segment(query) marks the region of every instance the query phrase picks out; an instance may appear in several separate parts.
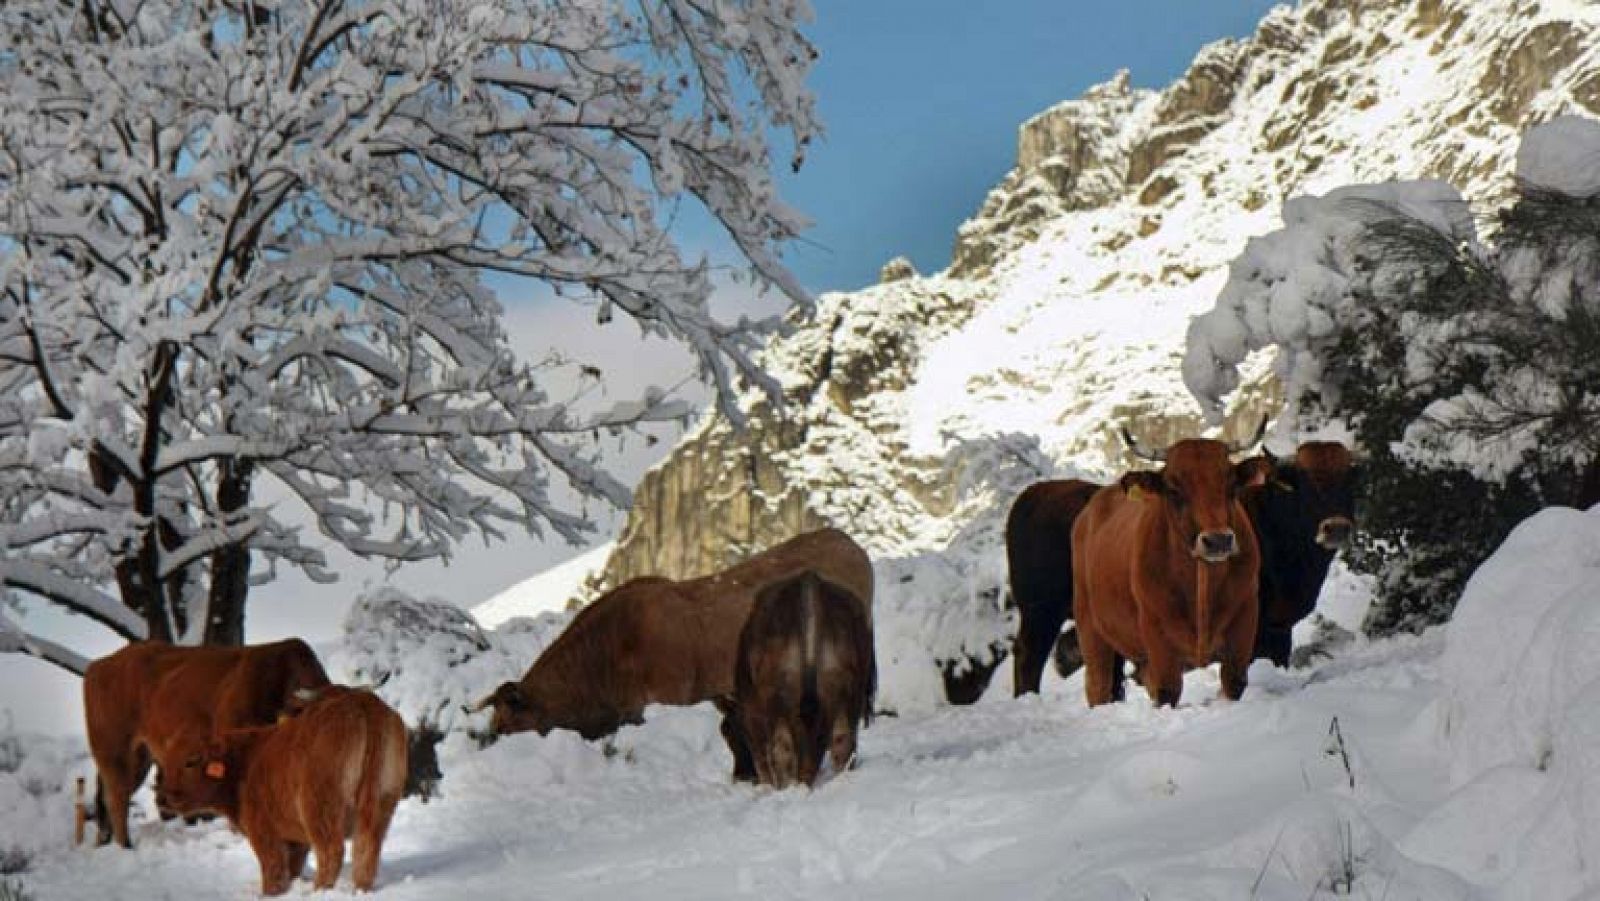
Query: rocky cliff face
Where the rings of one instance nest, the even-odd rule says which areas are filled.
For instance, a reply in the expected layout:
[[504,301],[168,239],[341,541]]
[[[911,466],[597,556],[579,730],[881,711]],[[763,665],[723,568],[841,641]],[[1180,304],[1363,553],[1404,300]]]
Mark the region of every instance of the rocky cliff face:
[[[1126,422],[1151,446],[1200,433],[1199,409],[1181,387],[1178,368],[1188,318],[1209,307],[1246,238],[1275,228],[1284,199],[1358,181],[1441,176],[1491,204],[1507,189],[1517,136],[1525,126],[1567,110],[1600,115],[1600,13],[1591,4],[1558,0],[1311,0],[1271,12],[1250,38],[1205,47],[1185,76],[1160,92],[1134,89],[1125,73],[1021,125],[1017,165],[959,232],[948,271],[924,277],[901,265],[886,266],[884,283],[858,292],[825,295],[811,319],[768,349],[765,360],[785,386],[781,410],[752,395],[750,430],[735,435],[721,419],[706,419],[639,486],[630,519],[604,574],[605,585],[650,572],[681,576],[705,572],[806,529],[830,523],[847,529],[874,553],[888,605],[919,623],[904,630],[904,654],[921,645],[942,660],[991,657],[1011,630],[1001,605],[1004,570],[996,534],[1014,492],[1033,479],[1064,473],[1106,476],[1129,465],[1114,429]],[[1261,359],[1231,414],[1227,433],[1242,438],[1277,401],[1268,359]],[[931,556],[953,576],[936,580],[906,562]]]

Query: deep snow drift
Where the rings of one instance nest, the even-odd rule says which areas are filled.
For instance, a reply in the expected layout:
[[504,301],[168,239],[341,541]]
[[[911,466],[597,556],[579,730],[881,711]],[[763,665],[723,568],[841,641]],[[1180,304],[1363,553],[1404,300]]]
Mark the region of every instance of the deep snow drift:
[[[1047,678],[1045,696],[1013,702],[999,683],[980,704],[881,718],[862,737],[862,766],[815,791],[773,792],[732,785],[714,710],[654,708],[647,723],[599,744],[569,734],[513,736],[483,751],[458,732],[443,747],[443,799],[402,805],[385,851],[380,898],[486,897],[695,899],[733,897],[1196,899],[1508,899],[1594,897],[1600,802],[1600,515],[1556,508],[1529,519],[1475,577],[1452,624],[1422,636],[1356,644],[1307,669],[1283,672],[1258,662],[1243,701],[1218,701],[1214,670],[1189,674],[1183,708],[1155,711],[1143,697],[1097,710],[1084,709],[1080,680]],[[135,851],[68,849],[69,816],[61,794],[19,804],[26,778],[49,781],[76,771],[58,749],[28,744],[40,761],[0,775],[4,835],[26,835],[35,858],[25,884],[39,898],[252,897],[258,883],[254,860],[243,841],[221,825],[138,824]],[[1361,584],[1341,574],[1324,596],[1323,612],[1358,619]]]

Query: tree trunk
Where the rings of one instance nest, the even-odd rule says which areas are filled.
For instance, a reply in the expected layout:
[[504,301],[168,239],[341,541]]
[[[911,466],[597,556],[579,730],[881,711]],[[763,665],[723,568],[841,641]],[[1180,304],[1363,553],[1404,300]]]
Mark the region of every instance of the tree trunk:
[[[219,549],[211,555],[210,600],[204,640],[206,644],[239,645],[244,644],[244,613],[249,588],[250,552],[247,543],[237,542]],[[248,505],[254,466],[251,462],[229,459],[222,463],[215,502],[220,515],[226,522]]]

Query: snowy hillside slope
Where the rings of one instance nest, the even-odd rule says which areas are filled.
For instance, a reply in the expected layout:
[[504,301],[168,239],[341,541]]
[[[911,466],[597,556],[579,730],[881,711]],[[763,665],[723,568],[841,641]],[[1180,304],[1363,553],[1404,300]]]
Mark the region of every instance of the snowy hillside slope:
[[589,549],[567,561],[516,584],[472,608],[471,614],[484,628],[494,628],[516,616],[535,616],[544,612],[564,611],[572,600],[583,597],[585,583],[602,569],[614,546],[608,542]]
[[[1486,212],[1508,191],[1518,137],[1528,125],[1570,110],[1600,114],[1600,5],[1562,0],[1309,0],[1271,12],[1249,39],[1209,45],[1183,78],[1161,91],[1136,90],[1123,75],[1022,125],[1018,164],[958,235],[951,269],[823,297],[814,318],[769,348],[764,359],[786,388],[782,414],[751,395],[752,429],[735,435],[721,419],[706,419],[643,481],[604,578],[610,585],[649,572],[681,577],[710,571],[801,530],[831,523],[847,530],[892,571],[881,583],[905,617],[885,634],[910,635],[923,646],[957,647],[956,664],[985,659],[1010,635],[995,537],[974,524],[1002,522],[1003,508],[1028,481],[1060,474],[1109,475],[1129,465],[1115,430],[1123,422],[1154,446],[1200,432],[1204,422],[1179,373],[1189,318],[1211,308],[1247,238],[1277,229],[1284,200],[1350,183],[1426,177],[1446,178]],[[1235,397],[1225,434],[1240,439],[1280,400],[1264,354],[1245,364],[1246,389]],[[896,562],[926,560],[945,575],[921,582]],[[1015,465],[974,480],[970,460],[1004,460]],[[1278,434],[1272,439],[1281,453],[1304,435]],[[906,664],[936,668],[939,658]]]
[[[1511,901],[1590,898],[1600,889],[1593,836],[1600,830],[1600,766],[1593,751],[1600,724],[1596,594],[1600,587],[1600,515],[1557,508],[1532,518],[1479,570],[1454,622],[1426,634],[1358,643],[1310,669],[1283,673],[1260,661],[1240,702],[1220,701],[1214,671],[1189,673],[1182,708],[1155,711],[1138,691],[1126,702],[1088,711],[1078,679],[1047,682],[1044,695],[881,718],[862,734],[861,766],[812,791],[775,792],[733,785],[713,708],[650,708],[645,723],[593,744],[568,733],[514,735],[484,750],[457,734],[443,745],[443,798],[402,804],[389,837],[375,897],[397,899],[454,897],[595,899],[846,898],[876,899],[1068,898],[1092,901],[1300,901],[1348,897],[1418,901]],[[258,871],[246,843],[221,825],[138,821],[135,850],[65,848],[66,820],[25,805],[0,808],[0,833],[41,836],[24,885],[38,899],[253,897]],[[45,747],[33,772],[74,766]]]

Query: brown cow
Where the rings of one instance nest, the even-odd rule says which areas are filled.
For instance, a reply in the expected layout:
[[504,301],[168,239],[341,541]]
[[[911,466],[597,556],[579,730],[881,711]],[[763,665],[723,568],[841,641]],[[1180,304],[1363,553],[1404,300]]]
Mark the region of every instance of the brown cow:
[[227,817],[234,828],[243,833],[258,858],[264,895],[283,894],[300,873],[311,849],[316,853],[315,889],[333,888],[343,865],[346,836],[353,836],[352,882],[357,890],[370,890],[376,878],[383,840],[405,785],[407,769],[407,733],[402,717],[370,691],[330,685],[302,711],[275,724],[224,732],[194,748],[175,766],[162,768],[162,794],[181,813],[213,812]]
[[1023,491],[1010,508],[1005,529],[1005,537],[1011,592],[1021,620],[1013,645],[1014,696],[1039,691],[1045,663],[1061,636],[1063,623],[1073,616],[1072,592],[1071,533],[1075,519],[1102,485],[1080,480],[1056,480],[1035,483]]
[[[506,682],[468,711],[494,707],[490,730],[496,734],[533,730],[545,735],[552,729],[570,729],[590,739],[610,734],[625,723],[638,722],[646,704],[687,705],[715,699],[727,714],[734,686],[734,667],[739,637],[758,590],[809,569],[848,590],[870,608],[873,591],[872,566],[866,553],[842,530],[823,529],[795,537],[716,574],[682,582],[653,577],[631,580],[587,606],[533,664],[520,682]],[[734,752],[737,778],[754,776],[746,753],[736,744],[740,731],[735,723],[724,722],[724,732]]]
[[171,761],[171,744],[186,735],[210,736],[214,731],[273,722],[292,701],[296,691],[326,686],[329,680],[311,648],[298,638],[268,644],[239,647],[179,647],[160,642],[136,642],[90,664],[82,680],[88,742],[98,770],[97,814],[100,844],[112,839],[129,848],[128,807],[130,797],[147,775],[151,762],[164,767]]
[[1178,441],[1161,457],[1162,470],[1127,473],[1117,485],[1099,490],[1073,526],[1072,545],[1076,625],[1084,660],[1086,696],[1091,706],[1121,698],[1123,657],[1143,666],[1143,682],[1154,703],[1176,706],[1181,696],[1183,671],[1222,660],[1222,694],[1236,700],[1244,690],[1256,632],[1259,553],[1254,531],[1237,496],[1241,483],[1250,477],[1248,463],[1235,468],[1228,456],[1238,450],[1215,440]]
[[863,603],[849,590],[808,571],[760,590],[740,637],[735,678],[734,706],[753,760],[756,781],[781,789],[796,784],[814,785],[828,770],[843,772],[854,758],[858,729],[870,716],[876,668],[870,619]]

